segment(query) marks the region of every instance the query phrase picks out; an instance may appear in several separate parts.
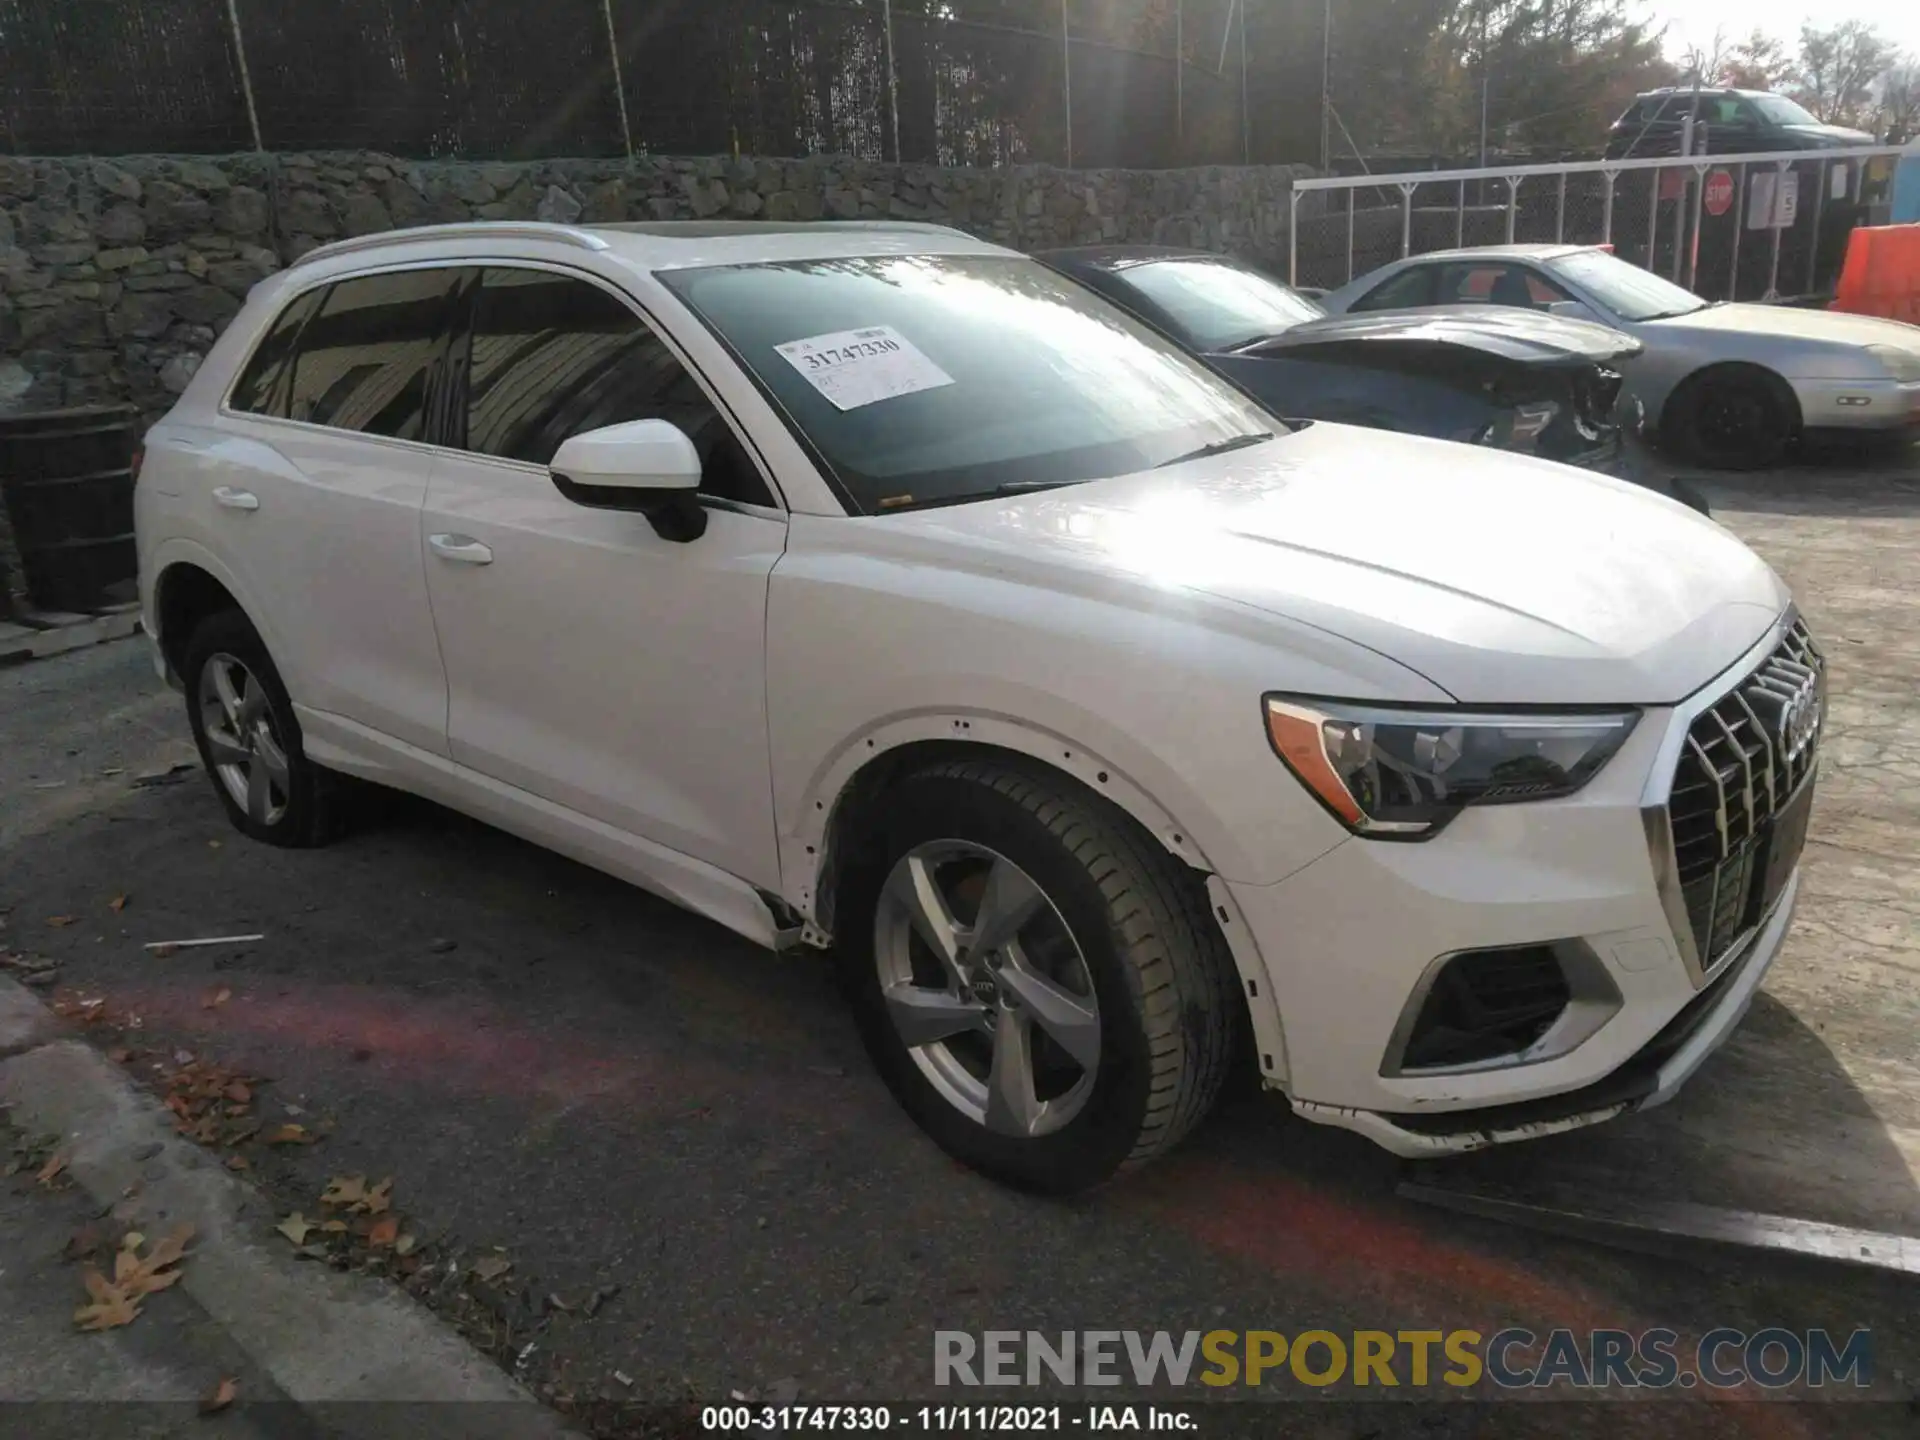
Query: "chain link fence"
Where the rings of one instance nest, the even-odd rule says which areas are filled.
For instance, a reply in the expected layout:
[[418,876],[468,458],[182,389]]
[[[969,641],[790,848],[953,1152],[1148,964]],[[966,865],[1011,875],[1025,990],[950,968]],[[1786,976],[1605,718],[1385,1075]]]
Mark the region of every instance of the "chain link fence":
[[1716,300],[1793,301],[1831,293],[1844,259],[1848,233],[1885,203],[1898,149],[1865,147],[1811,156],[1796,154],[1581,163],[1297,182],[1290,268],[1297,284],[1332,289],[1404,256],[1507,243],[1610,244],[1616,254]]
[[0,150],[39,155],[374,149],[413,158],[520,159],[661,154],[845,155],[859,159],[984,166],[1024,162],[1145,168],[1235,162],[1245,159],[1244,56],[1232,47],[1231,6],[1192,0],[1188,33],[1150,33],[1128,46],[1094,38],[1102,0],[1070,0],[1017,13],[1052,16],[1052,30],[1013,27],[995,0],[454,0],[335,0],[305,6],[264,0],[0,0]]

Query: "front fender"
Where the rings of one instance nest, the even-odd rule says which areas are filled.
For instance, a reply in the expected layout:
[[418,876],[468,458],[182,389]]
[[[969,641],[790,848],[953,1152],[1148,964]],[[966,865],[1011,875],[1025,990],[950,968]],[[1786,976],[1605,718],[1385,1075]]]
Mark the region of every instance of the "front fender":
[[[795,831],[781,834],[784,898],[814,927],[818,940],[830,939],[821,923],[823,869],[830,861],[829,840],[842,807],[871,767],[884,766],[906,749],[934,742],[1021,756],[1041,768],[1065,775],[1117,805],[1177,859],[1204,874],[1213,916],[1232,956],[1251,1025],[1260,1074],[1268,1085],[1284,1089],[1290,1076],[1285,1032],[1268,963],[1231,887],[1223,880],[1207,848],[1209,842],[1238,858],[1241,852],[1230,834],[1198,797],[1185,790],[1173,806],[1144,787],[1129,770],[1100,750],[1071,735],[996,715],[953,707],[900,715],[866,728],[835,749],[801,794]],[[1329,824],[1304,866],[1342,843],[1345,837]]]

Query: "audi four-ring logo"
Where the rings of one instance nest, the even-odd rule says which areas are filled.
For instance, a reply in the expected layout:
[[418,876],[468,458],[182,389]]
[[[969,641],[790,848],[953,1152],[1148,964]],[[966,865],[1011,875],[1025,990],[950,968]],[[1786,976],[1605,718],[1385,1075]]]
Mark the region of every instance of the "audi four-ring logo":
[[1781,738],[1788,763],[1798,760],[1816,740],[1821,722],[1817,680],[1809,677],[1785,704],[1780,721]]

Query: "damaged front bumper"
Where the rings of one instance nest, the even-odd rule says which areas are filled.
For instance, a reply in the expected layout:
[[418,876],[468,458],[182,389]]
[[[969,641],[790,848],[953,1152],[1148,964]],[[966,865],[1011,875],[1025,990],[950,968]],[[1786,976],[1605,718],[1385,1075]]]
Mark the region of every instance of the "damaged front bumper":
[[1517,1103],[1476,1109],[1392,1114],[1292,1100],[1293,1109],[1309,1120],[1358,1132],[1394,1154],[1408,1159],[1453,1155],[1581,1128],[1667,1103],[1739,1025],[1781,949],[1792,920],[1802,876],[1796,872],[1743,954],[1734,959],[1634,1056],[1603,1079],[1575,1091]]

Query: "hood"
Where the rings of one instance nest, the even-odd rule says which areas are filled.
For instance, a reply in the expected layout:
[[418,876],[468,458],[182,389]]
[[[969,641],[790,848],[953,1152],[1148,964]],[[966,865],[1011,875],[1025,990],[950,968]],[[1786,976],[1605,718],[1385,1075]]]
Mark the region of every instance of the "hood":
[[1730,331],[1787,339],[1830,342],[1854,346],[1878,344],[1920,352],[1920,327],[1889,319],[1832,311],[1752,303],[1726,303],[1713,305],[1686,315],[1645,322],[1650,325],[1693,330]]
[[1778,127],[1781,133],[1803,139],[1821,147],[1865,146],[1876,144],[1875,137],[1865,132],[1828,124],[1795,124]]
[[1644,349],[1639,341],[1600,324],[1537,312],[1490,305],[1448,307],[1443,311],[1410,309],[1341,314],[1303,323],[1240,353],[1273,354],[1310,345],[1360,341],[1441,343],[1466,347],[1518,362],[1539,364],[1603,362],[1630,358]]
[[1400,662],[1466,704],[1668,704],[1691,694],[1735,662],[1778,618],[1790,598],[1773,571],[1731,534],[1691,510],[1620,480],[1488,449],[1321,423],[1260,446],[1167,469],[1033,494],[898,515],[885,520],[956,548],[998,552],[994,560],[1039,581],[1049,565],[1122,573],[1146,587],[1211,595],[1340,636]]

